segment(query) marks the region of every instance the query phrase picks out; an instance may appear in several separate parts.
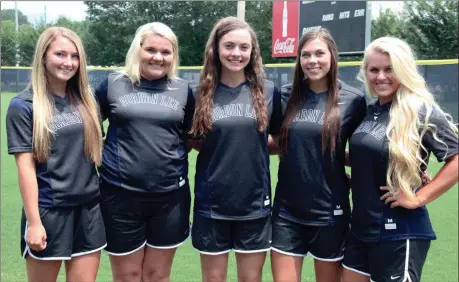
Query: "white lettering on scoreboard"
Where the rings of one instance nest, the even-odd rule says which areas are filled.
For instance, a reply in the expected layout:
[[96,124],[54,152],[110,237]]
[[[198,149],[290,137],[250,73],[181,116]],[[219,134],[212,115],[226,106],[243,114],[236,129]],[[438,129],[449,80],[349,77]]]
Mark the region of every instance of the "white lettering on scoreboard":
[[331,21],[334,19],[334,15],[333,13],[331,14],[326,14],[322,16],[322,22]]
[[343,11],[345,12],[340,12],[339,17],[339,19],[343,19],[350,18],[350,11]]
[[365,9],[358,9],[360,10],[355,10],[354,15],[354,17],[361,17],[365,15]]
[[[322,15],[322,22],[334,21],[334,14],[332,13],[330,14],[326,14]],[[339,12],[339,20],[343,19],[347,19],[351,17],[351,12],[349,11],[342,11],[344,12]],[[354,17],[360,17],[365,16],[365,9],[359,9],[354,11]],[[303,28],[303,30],[303,35],[305,32]],[[306,32],[309,31],[308,29]]]
[[309,27],[304,27],[302,30],[302,35],[303,35],[308,32],[317,30],[321,28],[323,26],[311,26]]

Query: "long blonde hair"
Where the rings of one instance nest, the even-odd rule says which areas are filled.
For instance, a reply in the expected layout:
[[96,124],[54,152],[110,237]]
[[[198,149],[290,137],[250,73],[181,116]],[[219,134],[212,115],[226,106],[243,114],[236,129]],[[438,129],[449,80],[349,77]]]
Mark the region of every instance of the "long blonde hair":
[[85,53],[80,39],[77,34],[67,28],[59,27],[50,27],[43,32],[38,39],[35,51],[31,77],[31,82],[28,87],[33,89],[33,150],[35,159],[40,162],[44,162],[48,159],[54,132],[52,128],[52,124],[54,109],[54,102],[46,75],[47,71],[44,66],[46,54],[50,44],[60,36],[67,38],[75,44],[79,55],[79,68],[74,76],[67,82],[66,91],[71,105],[75,106],[78,110],[83,122],[84,132],[84,148],[85,156],[93,161],[97,164],[101,163],[102,141],[99,112],[94,97],[89,87]]
[[414,197],[414,191],[422,185],[421,176],[421,164],[426,167],[426,163],[422,157],[422,151],[428,152],[422,143],[423,136],[429,131],[433,134],[434,139],[447,145],[436,136],[437,129],[435,125],[429,122],[431,115],[436,114],[444,115],[447,119],[450,127],[454,132],[458,132],[457,127],[453,124],[451,116],[443,112],[427,88],[425,80],[418,71],[413,51],[406,42],[397,38],[389,37],[382,37],[372,42],[365,50],[364,61],[360,70],[359,77],[365,84],[366,91],[376,97],[372,92],[366,73],[368,55],[372,52],[378,52],[389,56],[392,70],[400,84],[393,98],[389,114],[390,118],[386,133],[389,141],[389,165],[386,177],[387,184],[390,188],[391,192],[395,193],[401,190],[409,197]]
[[140,80],[140,50],[143,43],[146,38],[151,35],[157,35],[162,37],[166,39],[171,42],[173,49],[173,59],[171,67],[167,74],[168,78],[172,79],[176,78],[179,64],[178,43],[177,38],[173,31],[166,25],[160,22],[151,22],[153,23],[148,23],[141,26],[137,29],[135,36],[127,53],[125,61],[125,66],[124,71],[121,73],[124,74],[130,79],[133,84],[137,84]]

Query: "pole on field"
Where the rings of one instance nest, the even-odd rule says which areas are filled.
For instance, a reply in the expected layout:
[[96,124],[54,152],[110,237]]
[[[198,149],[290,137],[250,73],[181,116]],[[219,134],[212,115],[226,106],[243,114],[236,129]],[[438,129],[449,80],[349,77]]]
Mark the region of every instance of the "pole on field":
[[372,13],[372,5],[369,0],[367,3],[366,12],[365,35],[365,49],[371,42],[371,31]]
[[15,1],[15,29],[16,41],[15,48],[16,66],[17,68],[19,65],[19,56],[18,52],[19,46],[18,46],[19,41],[18,28],[18,16],[17,1]]
[[[19,67],[19,42],[18,25],[19,27],[18,20],[18,14],[17,1],[15,1],[15,30],[16,38],[15,51],[16,63],[16,67]],[[19,84],[18,86],[19,80],[19,69],[16,69],[16,91],[19,91]]]
[[237,18],[242,19],[240,20],[245,20],[245,1],[238,1],[237,4]]

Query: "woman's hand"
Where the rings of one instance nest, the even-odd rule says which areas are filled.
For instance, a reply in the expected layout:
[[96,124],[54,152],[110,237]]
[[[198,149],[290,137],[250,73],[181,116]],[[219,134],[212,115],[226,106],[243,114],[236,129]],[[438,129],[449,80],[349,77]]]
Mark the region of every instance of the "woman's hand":
[[389,191],[389,187],[387,186],[381,186],[380,189],[384,191],[387,191],[384,195],[380,197],[381,200],[385,202],[385,204],[389,204],[390,202],[390,207],[393,208],[400,206],[409,209],[415,209],[420,207],[422,201],[415,195],[411,198],[406,195],[402,190],[400,190],[394,194],[393,193]]
[[27,230],[26,242],[27,244],[32,250],[37,251],[41,251],[45,249],[47,245],[47,237],[45,229],[41,223],[39,223],[35,225],[28,225]]

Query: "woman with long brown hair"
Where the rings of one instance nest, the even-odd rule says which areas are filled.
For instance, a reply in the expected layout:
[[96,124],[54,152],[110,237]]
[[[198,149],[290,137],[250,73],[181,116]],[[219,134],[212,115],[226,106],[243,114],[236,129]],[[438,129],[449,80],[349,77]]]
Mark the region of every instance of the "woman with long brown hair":
[[344,235],[348,228],[350,212],[349,197],[349,182],[345,172],[345,154],[346,142],[365,114],[366,105],[363,93],[338,80],[338,53],[336,44],[328,31],[324,28],[304,34],[300,41],[296,61],[293,83],[282,87],[282,107],[285,114],[278,142],[281,156],[273,212],[273,236],[271,258],[274,281],[300,281],[303,259],[308,254],[314,258],[316,281],[340,281],[341,273],[341,261],[343,257]]
[[227,274],[228,254],[232,249],[236,254],[239,281],[261,281],[261,274],[271,239],[271,193],[269,168],[268,133],[274,133],[270,130],[280,127],[274,123],[280,123],[280,96],[273,83],[264,79],[264,71],[256,34],[246,22],[233,17],[228,17],[218,21],[212,30],[206,45],[204,64],[196,96],[197,102],[191,134],[200,139],[200,150],[196,165],[194,213],[192,231],[192,244],[201,254],[203,281],[225,281]]
[[14,154],[18,170],[19,186],[23,203],[21,234],[21,249],[27,265],[28,281],[56,281],[63,260],[65,263],[67,281],[95,281],[100,259],[100,250],[106,246],[105,232],[99,202],[99,191],[96,164],[101,163],[102,139],[99,115],[95,99],[89,88],[84,48],[79,38],[72,30],[60,27],[52,27],[45,30],[40,36],[37,43],[33,62],[31,82],[28,88],[12,99],[9,106],[6,121],[9,154]]

